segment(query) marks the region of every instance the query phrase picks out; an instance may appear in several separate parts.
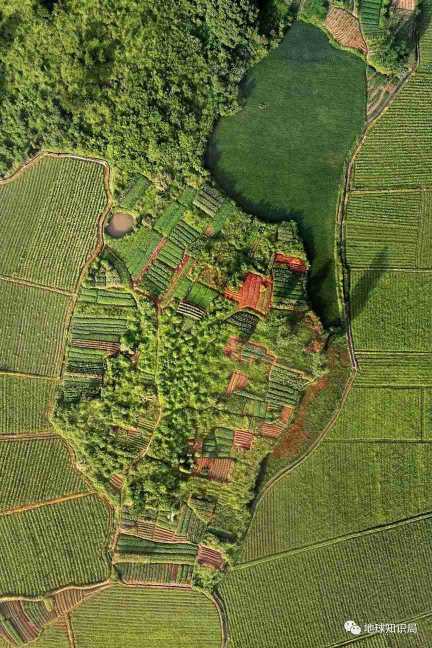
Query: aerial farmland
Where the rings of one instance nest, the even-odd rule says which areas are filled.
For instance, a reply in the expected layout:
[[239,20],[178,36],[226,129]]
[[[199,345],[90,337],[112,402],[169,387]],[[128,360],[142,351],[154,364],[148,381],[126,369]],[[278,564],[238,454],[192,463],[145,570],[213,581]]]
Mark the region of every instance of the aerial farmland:
[[432,14],[431,2],[363,0],[233,0],[157,3],[150,0],[12,0],[0,8],[0,639],[0,648],[251,648],[427,648],[432,645],[432,601],[430,592],[432,501],[432,337],[430,324],[432,253]]

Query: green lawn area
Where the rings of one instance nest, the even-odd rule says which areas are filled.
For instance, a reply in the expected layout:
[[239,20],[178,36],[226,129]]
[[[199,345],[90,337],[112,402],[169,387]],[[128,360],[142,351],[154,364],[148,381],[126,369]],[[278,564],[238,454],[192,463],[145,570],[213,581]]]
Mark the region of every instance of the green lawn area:
[[315,308],[327,322],[337,319],[339,312],[337,303],[334,262],[334,241],[336,206],[344,164],[363,125],[365,114],[365,83],[364,64],[359,58],[332,47],[324,33],[310,25],[296,23],[289,31],[282,44],[254,68],[244,81],[242,87],[244,106],[238,113],[220,120],[209,146],[208,163],[221,186],[247,210],[267,220],[278,221],[293,215],[298,219],[312,264],[311,295]]

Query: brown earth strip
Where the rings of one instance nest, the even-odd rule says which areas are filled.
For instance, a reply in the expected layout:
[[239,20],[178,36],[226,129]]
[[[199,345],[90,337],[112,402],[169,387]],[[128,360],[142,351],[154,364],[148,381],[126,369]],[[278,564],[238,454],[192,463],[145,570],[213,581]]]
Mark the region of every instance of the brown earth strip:
[[77,493],[35,503],[23,505],[7,510],[0,512],[0,516],[7,516],[17,514],[31,510],[63,503],[64,502],[72,500],[80,499],[84,497],[93,496],[97,494],[93,491],[90,491],[82,493]]

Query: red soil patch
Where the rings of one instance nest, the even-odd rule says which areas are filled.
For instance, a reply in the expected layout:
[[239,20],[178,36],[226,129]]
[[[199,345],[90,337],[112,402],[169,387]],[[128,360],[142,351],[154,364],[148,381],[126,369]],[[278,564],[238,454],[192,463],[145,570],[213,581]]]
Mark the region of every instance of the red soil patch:
[[275,263],[278,264],[288,265],[289,269],[295,272],[302,273],[307,272],[307,267],[305,262],[303,259],[286,255],[282,253],[276,253],[274,259]]
[[234,465],[234,459],[230,458],[221,459],[223,458],[200,457],[197,460],[193,474],[197,476],[204,477],[214,481],[225,482],[229,481]]
[[249,308],[265,316],[271,308],[273,283],[271,278],[265,277],[248,272],[243,283],[238,291],[226,289],[224,294],[227,298],[237,302],[240,309]]
[[233,447],[239,449],[249,450],[252,446],[253,440],[253,435],[251,432],[244,430],[237,430],[234,432],[233,443]]
[[201,545],[200,544],[198,550],[197,559],[198,563],[204,565],[211,567],[215,569],[221,569],[225,566],[225,561],[221,554],[218,550],[214,549]]
[[237,370],[235,370],[232,374],[226,391],[227,395],[231,395],[234,391],[243,389],[247,386],[248,382],[248,377],[243,373]]
[[74,347],[94,349],[100,350],[106,352],[111,355],[118,353],[120,349],[120,343],[114,342],[108,342],[97,340],[74,340],[73,345]]
[[112,217],[107,229],[109,235],[114,238],[120,238],[133,229],[135,221],[134,217],[130,214],[123,212],[116,212]]
[[308,386],[302,399],[294,420],[292,425],[288,429],[284,437],[280,442],[273,450],[272,454],[275,458],[286,457],[293,457],[297,455],[304,443],[308,437],[307,433],[304,429],[304,421],[306,412],[320,392],[328,386],[330,378],[326,375]]
[[289,420],[294,410],[293,406],[287,405],[282,408],[282,409],[280,417],[282,421],[286,424]]
[[[331,6],[328,12],[325,22],[325,26],[335,40],[343,46],[348,48],[357,49],[365,53],[367,52],[367,46],[361,31],[358,19],[346,10],[336,7]],[[401,0],[404,2],[408,0]]]
[[111,478],[110,482],[111,486],[117,490],[121,490],[123,486],[124,482],[124,478],[122,475],[118,474],[114,474]]
[[281,423],[277,421],[273,423],[262,423],[258,430],[261,436],[268,438],[275,438],[279,437],[284,427]]
[[417,4],[417,0],[394,0],[393,5],[396,9],[402,12],[404,12],[411,13],[415,11]]

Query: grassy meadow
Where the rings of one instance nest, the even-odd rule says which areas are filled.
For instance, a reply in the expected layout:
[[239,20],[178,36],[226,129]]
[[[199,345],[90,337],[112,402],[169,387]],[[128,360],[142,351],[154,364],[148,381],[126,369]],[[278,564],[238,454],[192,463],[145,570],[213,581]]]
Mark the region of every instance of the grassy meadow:
[[363,126],[365,115],[365,75],[363,62],[358,58],[331,46],[325,34],[311,25],[295,23],[279,47],[253,69],[242,83],[243,107],[238,113],[220,120],[208,149],[208,163],[223,188],[248,210],[266,220],[277,221],[293,216],[299,221],[312,265],[310,288],[314,306],[328,323],[340,317],[336,293],[334,260],[336,206],[345,162]]

